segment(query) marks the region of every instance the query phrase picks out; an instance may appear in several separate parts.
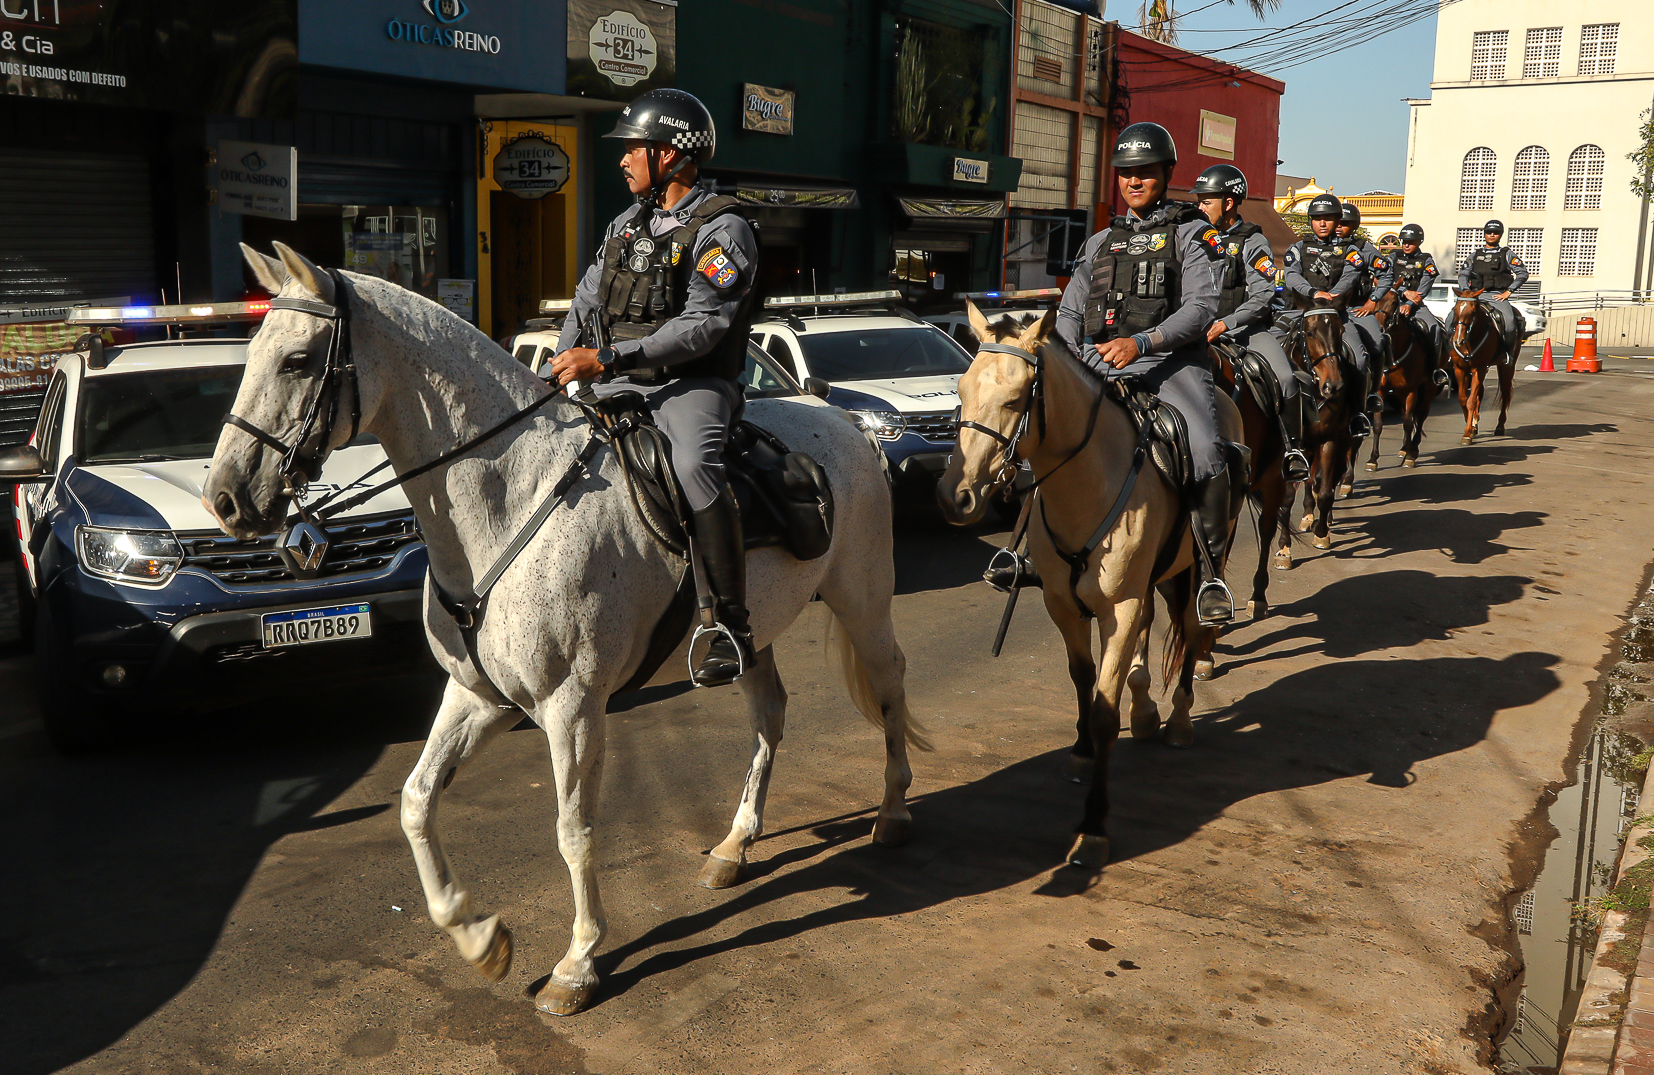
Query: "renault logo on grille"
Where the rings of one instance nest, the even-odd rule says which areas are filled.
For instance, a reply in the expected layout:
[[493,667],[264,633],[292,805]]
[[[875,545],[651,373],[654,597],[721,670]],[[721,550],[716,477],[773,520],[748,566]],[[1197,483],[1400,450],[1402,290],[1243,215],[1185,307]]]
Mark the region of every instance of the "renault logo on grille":
[[301,577],[313,577],[319,572],[329,546],[328,536],[325,531],[306,521],[302,521],[290,529],[280,543],[280,551],[295,574]]

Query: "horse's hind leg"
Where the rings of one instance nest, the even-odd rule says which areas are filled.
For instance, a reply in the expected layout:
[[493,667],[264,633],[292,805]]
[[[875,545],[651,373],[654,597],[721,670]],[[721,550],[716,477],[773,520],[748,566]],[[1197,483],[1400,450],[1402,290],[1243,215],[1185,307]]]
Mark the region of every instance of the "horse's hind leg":
[[470,895],[459,882],[442,847],[437,822],[439,797],[461,766],[495,734],[513,724],[522,714],[515,710],[504,710],[481,698],[451,678],[419,761],[403,786],[400,813],[403,830],[411,846],[432,920],[450,934],[461,954],[491,981],[500,981],[508,971],[512,960],[512,936],[495,915],[487,915],[473,906]]
[[763,813],[776,750],[783,736],[787,695],[775,667],[773,647],[767,647],[758,653],[739,681],[748,709],[753,732],[753,756],[733,825],[725,840],[711,850],[698,882],[705,887],[715,889],[730,887],[742,879],[748,847],[763,830]]
[[912,781],[907,747],[930,750],[921,726],[908,712],[905,690],[906,659],[896,640],[890,612],[891,581],[888,575],[880,586],[861,585],[860,600],[845,601],[842,587],[827,582],[820,592],[836,620],[832,634],[849,694],[863,717],[883,731],[886,759],[884,774],[885,791],[874,826],[873,841],[884,846],[899,846],[908,840],[912,818],[904,797]]
[[1152,593],[1143,603],[1135,649],[1126,681],[1131,697],[1129,720],[1132,736],[1136,739],[1154,738],[1161,728],[1159,711],[1151,693],[1152,675],[1148,662],[1148,651],[1154,614]]
[[1506,430],[1506,423],[1508,411],[1511,400],[1516,363],[1513,361],[1500,363],[1497,368],[1501,397],[1501,403],[1498,423],[1495,431],[1495,435],[1504,435]]
[[1385,408],[1381,406],[1378,410],[1371,415],[1372,432],[1371,437],[1372,441],[1370,454],[1365,466],[1366,471],[1373,472],[1379,469],[1378,459],[1380,451],[1380,443],[1384,425],[1384,414]]
[[1094,739],[1090,729],[1091,709],[1097,688],[1092,621],[1078,612],[1072,604],[1052,589],[1046,589],[1046,610],[1063,639],[1067,655],[1067,667],[1075,692],[1077,708],[1076,739],[1067,759],[1066,772],[1068,779],[1077,783],[1087,783],[1092,779],[1095,761]]
[[[1169,620],[1174,624],[1167,643],[1174,646],[1173,657],[1182,656],[1168,671],[1177,677],[1172,696],[1172,711],[1163,730],[1163,739],[1170,747],[1187,748],[1193,744],[1194,734],[1192,725],[1193,683],[1199,672],[1198,657],[1200,650],[1211,644],[1201,640],[1216,633],[1213,629],[1200,624],[1193,600],[1194,580],[1192,572],[1187,572],[1171,580],[1161,591],[1167,600]],[[1176,626],[1181,621],[1182,635],[1187,641],[1181,656],[1175,652]]]
[[1248,618],[1255,621],[1268,617],[1269,613],[1267,594],[1271,554],[1276,541],[1284,499],[1288,491],[1285,480],[1278,472],[1266,479],[1259,490],[1257,505],[1258,562],[1254,576],[1252,593],[1247,609]]

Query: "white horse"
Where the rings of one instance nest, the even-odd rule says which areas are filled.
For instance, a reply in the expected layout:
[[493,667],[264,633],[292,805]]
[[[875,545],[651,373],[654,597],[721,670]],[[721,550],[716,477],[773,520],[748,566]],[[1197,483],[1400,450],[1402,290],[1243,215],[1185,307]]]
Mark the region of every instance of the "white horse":
[[[511,966],[511,936],[497,916],[485,913],[457,878],[441,846],[436,821],[439,796],[461,765],[499,732],[527,713],[548,737],[556,782],[558,844],[571,875],[575,912],[570,946],[535,1000],[548,1013],[570,1015],[587,1005],[598,982],[592,958],[606,931],[592,851],[608,699],[641,667],[652,630],[674,594],[683,563],[662,549],[639,519],[606,448],[490,591],[474,647],[485,674],[479,678],[454,619],[435,601],[432,582],[451,595],[468,594],[586,443],[590,427],[575,407],[558,399],[479,447],[405,484],[430,555],[424,615],[431,646],[450,678],[421,758],[402,790],[401,821],[414,853],[431,916],[486,978],[498,982]],[[399,475],[471,439],[547,393],[549,387],[475,328],[438,305],[398,286],[356,273],[328,274],[278,242],[279,260],[242,247],[259,282],[280,299],[349,307],[348,342],[356,372],[327,377],[336,322],[300,309],[274,309],[252,341],[233,414],[278,441],[304,441],[314,464],[350,439],[352,424],[377,437]],[[760,831],[772,760],[783,732],[786,697],[771,645],[818,593],[826,604],[851,697],[865,717],[885,732],[884,794],[872,838],[879,844],[900,844],[909,832],[907,745],[926,746],[905,702],[905,661],[890,618],[894,579],[889,495],[876,450],[841,412],[787,400],[760,400],[749,408],[754,419],[825,468],[836,499],[836,531],[828,554],[804,563],[773,547],[749,553],[751,621],[758,656],[740,680],[755,734],[751,764],[731,831],[711,853],[700,882],[714,889],[738,883],[749,846]],[[202,498],[227,533],[246,539],[278,530],[290,503],[277,452],[246,429],[226,425],[216,448]]]

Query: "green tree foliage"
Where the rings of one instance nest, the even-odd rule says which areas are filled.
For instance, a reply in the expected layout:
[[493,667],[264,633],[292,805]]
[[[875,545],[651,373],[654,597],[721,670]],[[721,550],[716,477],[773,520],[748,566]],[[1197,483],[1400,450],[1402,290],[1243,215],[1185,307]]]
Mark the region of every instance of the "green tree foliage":
[[1639,197],[1646,198],[1654,197],[1654,107],[1642,112],[1639,118],[1642,122],[1639,131],[1639,147],[1626,156],[1634,165],[1633,173],[1630,184],[1632,192]]

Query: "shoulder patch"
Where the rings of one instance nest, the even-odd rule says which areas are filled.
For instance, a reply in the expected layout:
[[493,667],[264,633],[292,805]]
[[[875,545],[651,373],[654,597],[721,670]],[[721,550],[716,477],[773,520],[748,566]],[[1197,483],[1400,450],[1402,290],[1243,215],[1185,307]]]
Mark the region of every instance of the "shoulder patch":
[[1387,270],[1390,265],[1389,259],[1382,255],[1378,255],[1373,258],[1372,265],[1373,269],[1380,272]]
[[1351,249],[1344,259],[1353,266],[1361,266],[1364,262],[1363,256],[1359,250]]
[[1525,266],[1521,258],[1513,255],[1509,259],[1512,268],[1520,268]]
[[1261,254],[1252,263],[1252,268],[1261,275],[1267,278],[1273,278],[1276,271],[1272,258],[1267,254]]
[[1198,235],[1198,241],[1206,247],[1211,254],[1222,254],[1224,247],[1222,236],[1215,227],[1208,226]]
[[1298,251],[1296,246],[1288,249],[1284,257],[1284,262],[1286,266],[1293,266],[1297,264],[1298,260]]
[[718,289],[723,290],[730,288],[736,283],[739,275],[738,271],[727,256],[721,246],[713,246],[704,252],[696,262],[696,270]]

